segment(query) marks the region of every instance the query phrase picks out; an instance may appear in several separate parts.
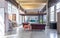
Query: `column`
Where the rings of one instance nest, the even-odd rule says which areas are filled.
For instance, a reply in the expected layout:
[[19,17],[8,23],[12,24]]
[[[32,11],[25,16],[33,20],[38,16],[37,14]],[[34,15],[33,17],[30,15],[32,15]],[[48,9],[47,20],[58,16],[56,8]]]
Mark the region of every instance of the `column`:
[[54,11],[54,22],[56,22],[56,6],[55,4]]
[[0,0],[0,36],[4,36],[5,34],[6,29],[5,31],[6,28],[6,21],[5,17],[6,19],[5,15],[7,11],[7,4],[5,0]]
[[48,0],[47,1],[46,9],[47,13],[47,21],[46,26],[47,24],[46,28],[49,28],[50,16],[49,10],[48,7]]

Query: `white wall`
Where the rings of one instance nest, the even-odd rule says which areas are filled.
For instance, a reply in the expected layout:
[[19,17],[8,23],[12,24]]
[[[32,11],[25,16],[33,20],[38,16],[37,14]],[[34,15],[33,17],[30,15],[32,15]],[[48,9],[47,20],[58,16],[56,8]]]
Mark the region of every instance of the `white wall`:
[[4,35],[5,31],[4,19],[4,8],[0,8],[0,36]]
[[6,0],[0,0],[0,7],[4,7],[4,1]]

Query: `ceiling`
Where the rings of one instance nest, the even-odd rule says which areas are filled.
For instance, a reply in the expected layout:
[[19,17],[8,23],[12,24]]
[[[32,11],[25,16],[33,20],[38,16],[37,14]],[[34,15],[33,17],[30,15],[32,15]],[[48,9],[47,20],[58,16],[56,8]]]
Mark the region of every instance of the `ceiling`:
[[15,0],[23,7],[21,8],[28,9],[34,9],[44,7],[42,6],[46,5],[47,0]]
[[21,6],[22,8],[26,10],[29,10],[34,9],[32,10],[36,9],[39,9],[40,10],[47,4],[47,0],[16,0]]

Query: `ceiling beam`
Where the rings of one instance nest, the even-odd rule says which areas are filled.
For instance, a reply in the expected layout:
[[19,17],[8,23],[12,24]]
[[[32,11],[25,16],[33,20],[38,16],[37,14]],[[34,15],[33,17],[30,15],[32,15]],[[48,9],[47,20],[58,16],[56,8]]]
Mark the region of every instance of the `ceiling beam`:
[[21,14],[19,15],[26,16],[37,16],[42,15],[46,15],[48,13],[42,13],[38,14]]
[[20,1],[20,3],[46,3],[46,1]]

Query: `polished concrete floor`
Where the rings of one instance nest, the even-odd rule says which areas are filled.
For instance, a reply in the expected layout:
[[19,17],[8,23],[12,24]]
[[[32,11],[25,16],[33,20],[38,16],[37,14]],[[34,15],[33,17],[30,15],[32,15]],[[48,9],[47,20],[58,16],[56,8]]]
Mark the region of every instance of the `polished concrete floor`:
[[36,31],[35,30],[33,31],[24,31],[22,28],[18,28],[16,32],[16,34],[8,35],[7,35],[1,38],[60,38],[60,35],[58,35],[56,30],[52,29],[48,29]]

